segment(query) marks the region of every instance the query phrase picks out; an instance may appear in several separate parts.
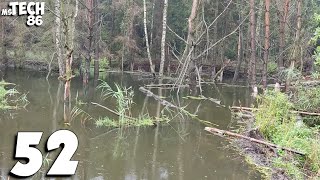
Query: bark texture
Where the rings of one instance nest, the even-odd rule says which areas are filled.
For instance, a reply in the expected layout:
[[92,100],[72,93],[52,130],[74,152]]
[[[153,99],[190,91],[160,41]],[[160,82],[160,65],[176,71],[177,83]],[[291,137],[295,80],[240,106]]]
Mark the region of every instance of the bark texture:
[[145,37],[147,52],[149,62],[150,66],[150,69],[151,73],[155,73],[154,68],[152,61],[150,50],[149,43],[148,33],[147,26],[147,13],[146,4],[146,0],[143,0],[144,16],[144,29]]
[[163,75],[165,59],[165,51],[166,35],[167,18],[167,16],[168,0],[164,0],[163,17],[162,33],[161,46],[161,59],[159,72],[159,76],[162,77]]
[[267,86],[267,67],[269,55],[270,41],[270,0],[265,0],[265,41],[264,50],[263,67],[262,77],[263,87],[266,88]]
[[255,0],[250,0],[250,30],[251,48],[250,46],[251,52],[249,72],[249,78],[250,84],[253,88],[255,86],[256,82],[256,39],[256,35],[255,10]]

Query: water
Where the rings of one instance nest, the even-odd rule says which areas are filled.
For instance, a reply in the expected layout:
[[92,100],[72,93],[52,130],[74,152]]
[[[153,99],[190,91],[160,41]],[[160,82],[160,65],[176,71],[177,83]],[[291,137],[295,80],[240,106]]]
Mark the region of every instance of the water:
[[[0,121],[0,175],[2,179],[7,179],[8,173],[16,161],[13,160],[15,136],[18,131],[40,131],[45,132],[38,148],[46,155],[44,148],[47,137],[58,129],[69,129],[75,132],[79,140],[79,147],[73,158],[80,162],[75,175],[69,179],[122,179],[126,180],[145,179],[163,180],[170,179],[186,180],[207,179],[260,179],[260,175],[245,163],[243,158],[230,148],[224,148],[228,143],[226,139],[209,134],[204,131],[204,125],[188,118],[175,118],[168,124],[154,127],[140,128],[128,128],[120,135],[118,131],[103,127],[98,129],[92,121],[84,122],[84,118],[79,116],[73,119],[70,126],[66,126],[63,122],[63,105],[62,99],[63,87],[59,87],[59,83],[54,76],[47,82],[44,75],[37,72],[19,72],[9,71],[3,76],[6,81],[17,84],[17,90],[24,93],[28,93],[28,99],[30,103],[27,108],[16,111],[1,112]],[[217,105],[209,101],[193,100],[182,98],[190,93],[186,90],[181,90],[180,97],[169,90],[160,90],[154,89],[155,94],[161,93],[168,100],[182,106],[188,105],[187,110],[198,115],[200,119],[206,120],[218,125],[222,129],[232,128],[235,124],[231,122],[231,115],[228,109]],[[109,84],[115,82],[124,86],[133,86],[135,92],[133,114],[138,115],[142,112],[155,116],[164,108],[152,98],[147,98],[137,89],[142,85],[149,84],[150,80],[139,80],[139,76],[129,74],[111,73],[104,77]],[[80,79],[75,78],[72,82],[72,97],[87,103],[81,108],[96,118],[107,115],[115,117],[101,108],[90,105],[90,102],[97,102],[114,109],[115,102],[108,100],[102,100],[98,91],[93,87],[97,84],[93,81],[87,89],[83,89]],[[241,103],[245,105],[249,103],[249,94],[247,88],[235,88],[209,85],[204,88],[204,96],[220,99],[222,104],[229,105]],[[40,171],[32,179],[45,179],[48,166],[44,165]],[[59,150],[55,153],[51,153],[48,158],[54,160]]]

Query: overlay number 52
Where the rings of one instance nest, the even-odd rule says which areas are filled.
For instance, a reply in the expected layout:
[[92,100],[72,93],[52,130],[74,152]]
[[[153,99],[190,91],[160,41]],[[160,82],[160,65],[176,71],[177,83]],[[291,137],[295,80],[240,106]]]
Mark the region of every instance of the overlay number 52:
[[[22,159],[28,159],[26,164],[20,163],[22,162],[17,162],[10,172],[15,175],[22,177],[28,177],[33,175],[38,172],[41,167],[43,163],[42,154],[36,147],[39,143],[41,139],[43,132],[18,132],[16,145],[15,158]],[[72,157],[76,151],[78,146],[78,140],[76,135],[72,132],[68,130],[60,130],[55,132],[48,138],[47,145],[47,150],[51,151],[59,148],[61,144],[64,144],[64,147],[59,155],[51,167],[47,174],[48,175],[74,175],[79,161],[71,161]]]

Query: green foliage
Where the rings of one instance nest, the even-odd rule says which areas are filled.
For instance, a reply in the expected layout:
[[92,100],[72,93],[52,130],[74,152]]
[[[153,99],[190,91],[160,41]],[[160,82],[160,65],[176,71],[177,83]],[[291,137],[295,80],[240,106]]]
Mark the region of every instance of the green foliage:
[[258,110],[254,112],[256,119],[256,125],[264,136],[269,140],[278,145],[298,150],[305,153],[306,157],[294,157],[286,152],[280,151],[280,158],[274,160],[274,165],[285,170],[288,174],[297,179],[303,179],[302,167],[308,167],[309,170],[315,174],[320,170],[320,156],[319,131],[320,131],[319,127],[311,128],[296,120],[296,116],[292,113],[293,105],[289,100],[288,96],[280,92],[268,92],[258,98],[258,102],[259,106]]
[[26,94],[23,94],[19,96],[16,96],[20,94],[15,88],[11,88],[7,89],[4,87],[8,85],[12,85],[11,83],[7,83],[4,81],[0,81],[0,110],[11,109],[15,109],[18,107],[22,107],[26,106],[29,102],[27,99]]
[[[100,70],[104,70],[108,68],[109,66],[109,62],[107,58],[105,57],[102,58],[98,60],[99,62],[99,66]],[[90,66],[91,65],[92,68],[94,65],[94,63],[95,59],[92,59],[91,62]]]
[[271,62],[268,62],[267,66],[268,74],[275,74],[277,71],[277,63],[273,61],[269,61]]
[[[184,35],[187,34],[187,23],[186,18],[187,20],[190,14],[191,4],[192,3],[187,3],[182,0],[173,0],[168,7],[168,24],[171,29],[175,32],[180,35]],[[183,42],[177,38],[174,34],[169,31],[168,32],[168,39],[169,39],[175,44],[176,48],[179,52],[182,52],[185,46],[184,42]]]
[[[311,87],[301,85],[297,86],[296,91],[293,93],[292,100],[294,102],[295,108],[296,109],[303,111],[310,112],[320,112],[320,87]],[[303,118],[304,122],[311,126],[317,125],[320,124],[320,117],[316,116],[306,116],[306,114]]]
[[[111,119],[108,117],[101,118],[96,121],[97,128],[98,127],[100,127],[104,126],[109,127],[118,128],[122,126],[132,126],[139,127],[152,126],[154,125],[156,120],[155,120],[148,116],[144,116],[144,117],[135,118],[135,119],[126,118],[124,121],[124,123],[120,124],[119,121],[114,121],[116,120]],[[159,121],[168,121],[168,119],[162,119]]]
[[296,81],[300,79],[301,77],[301,72],[297,69],[293,67],[290,67],[282,70],[280,70],[279,74],[279,78],[286,81],[288,80],[292,81]]
[[237,55],[237,52],[232,49],[229,49],[229,48],[225,50],[224,56],[225,56],[229,59],[236,59]]
[[282,157],[278,157],[280,158],[275,158],[273,162],[273,164],[277,167],[282,169],[286,169],[287,174],[296,178],[297,179],[303,179],[303,175],[299,168],[299,167],[296,166],[296,163],[288,162]]
[[[320,38],[320,27],[318,27],[320,26],[316,27],[315,31],[314,36],[311,41],[314,44],[318,43],[317,42]],[[315,53],[314,58],[315,56],[315,63],[319,68],[320,66],[320,46],[319,46],[317,47],[316,48]],[[315,14],[314,19],[316,24],[320,24],[320,16],[319,14]]]
[[129,88],[123,87],[123,88],[118,85],[119,84],[115,84],[116,90],[114,90],[110,87],[108,83],[104,81],[102,81],[102,82],[97,88],[102,90],[102,95],[105,99],[111,97],[115,98],[117,102],[117,108],[116,112],[119,114],[119,118],[120,124],[125,123],[126,116],[130,116],[131,114],[131,108],[133,104],[133,100],[134,92],[130,86]]
[[279,92],[267,91],[265,95],[261,96],[258,97],[259,109],[259,110],[255,112],[256,121],[256,125],[265,136],[267,139],[271,140],[273,134],[277,131],[277,127],[285,121],[292,121],[293,117],[290,115],[289,111],[293,106],[293,104],[289,102],[289,100],[287,96],[286,95]]
[[314,71],[316,72],[312,72],[311,77],[314,79],[320,79],[320,72],[318,71]]
[[107,58],[105,57],[101,59],[100,58],[99,63],[100,69],[103,70],[107,69],[109,66],[109,62]]
[[299,86],[298,86],[296,91],[295,92],[293,97],[293,101],[295,105],[295,108],[303,111],[314,112],[320,112],[320,87],[308,87],[301,85]]

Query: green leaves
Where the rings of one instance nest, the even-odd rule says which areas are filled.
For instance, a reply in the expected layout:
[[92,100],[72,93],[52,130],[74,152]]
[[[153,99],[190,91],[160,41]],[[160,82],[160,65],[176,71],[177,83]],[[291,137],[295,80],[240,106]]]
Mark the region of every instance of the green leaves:
[[[320,39],[320,27],[318,26],[315,31],[314,36],[311,40],[311,43],[315,45],[317,44],[317,43]],[[320,46],[319,46],[317,47],[316,48],[314,57],[315,59],[315,66],[316,64],[319,68],[320,66]],[[320,23],[320,16],[319,14],[315,14],[314,16],[314,20],[316,21],[315,23],[319,25]]]

